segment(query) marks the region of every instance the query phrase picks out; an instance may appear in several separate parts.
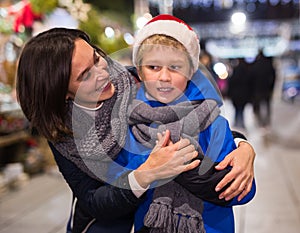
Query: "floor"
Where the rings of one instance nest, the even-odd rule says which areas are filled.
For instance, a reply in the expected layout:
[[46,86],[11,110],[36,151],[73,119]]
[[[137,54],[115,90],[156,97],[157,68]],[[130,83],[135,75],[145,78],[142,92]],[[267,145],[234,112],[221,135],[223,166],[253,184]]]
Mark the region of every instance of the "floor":
[[17,189],[5,193],[0,200],[0,233],[61,233],[65,232],[65,227],[70,208],[71,194],[65,182],[58,172],[55,170],[50,173],[46,173],[32,177],[30,180]]
[[[300,188],[299,184],[300,172],[300,138],[299,134],[300,130],[300,102],[295,105],[284,103],[280,98],[275,96],[273,111],[272,129],[268,132],[264,129],[257,128],[254,119],[251,108],[245,109],[248,111],[246,125],[248,129],[246,133],[250,142],[254,145],[256,153],[255,166],[255,172],[257,192],[253,200],[245,206],[235,207],[236,225],[236,233],[300,233]],[[230,103],[226,106],[230,107]]]
[[[298,233],[300,228],[300,187],[298,181],[300,177],[300,105],[292,105],[284,102],[277,96],[274,101],[272,127],[267,135],[265,130],[257,127],[254,120],[251,107],[246,107],[246,125],[247,129],[246,133],[250,142],[254,145],[257,154],[255,162],[255,173],[257,185],[257,193],[253,201],[244,206],[235,208],[236,224],[236,233]],[[11,190],[0,197],[0,233],[61,233],[65,232],[65,227],[70,210],[71,194],[66,184],[58,172],[54,168],[53,172],[49,172],[33,177],[21,187],[16,190]],[[231,119],[233,110],[230,102],[226,101],[225,106],[225,114],[230,121]]]

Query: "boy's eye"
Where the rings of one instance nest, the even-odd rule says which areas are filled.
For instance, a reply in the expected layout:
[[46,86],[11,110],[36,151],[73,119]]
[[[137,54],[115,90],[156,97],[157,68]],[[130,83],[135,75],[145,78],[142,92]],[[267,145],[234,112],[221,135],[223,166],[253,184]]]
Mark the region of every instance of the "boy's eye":
[[161,66],[151,65],[147,65],[146,67],[151,70],[159,71],[161,68]]
[[170,64],[169,69],[174,70],[180,70],[181,66],[177,65],[171,65]]

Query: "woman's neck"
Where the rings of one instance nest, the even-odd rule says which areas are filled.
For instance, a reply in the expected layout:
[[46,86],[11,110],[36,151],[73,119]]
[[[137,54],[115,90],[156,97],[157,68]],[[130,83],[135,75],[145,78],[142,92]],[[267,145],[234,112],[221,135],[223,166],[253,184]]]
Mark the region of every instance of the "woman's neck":
[[74,105],[79,108],[86,112],[88,114],[92,116],[94,116],[95,112],[100,109],[103,105],[103,102],[102,102],[96,107],[92,108],[84,106],[79,104],[74,101],[73,100]]

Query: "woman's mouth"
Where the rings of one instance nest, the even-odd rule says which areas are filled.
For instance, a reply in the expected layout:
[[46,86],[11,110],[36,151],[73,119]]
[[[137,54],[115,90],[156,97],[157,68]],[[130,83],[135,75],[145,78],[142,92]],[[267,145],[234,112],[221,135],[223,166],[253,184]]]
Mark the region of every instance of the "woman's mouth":
[[108,90],[111,86],[111,83],[108,81],[106,81],[103,85],[96,89],[96,92],[104,92]]

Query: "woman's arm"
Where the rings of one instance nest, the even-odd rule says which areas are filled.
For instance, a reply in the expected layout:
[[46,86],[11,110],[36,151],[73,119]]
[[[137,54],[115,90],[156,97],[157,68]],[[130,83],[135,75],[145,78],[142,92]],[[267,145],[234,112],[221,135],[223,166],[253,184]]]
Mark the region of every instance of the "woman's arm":
[[[203,150],[206,155],[202,161],[200,167],[190,171],[180,174],[175,180],[195,195],[204,200],[219,205],[234,205],[246,203],[253,198],[255,191],[255,185],[252,187],[252,179],[250,189],[244,196],[243,202],[239,202],[242,198],[233,198],[235,197],[244,191],[237,188],[232,192],[238,192],[236,195],[226,199],[221,195],[229,189],[235,189],[232,186],[235,180],[229,180],[221,189],[217,190],[216,186],[232,173],[233,169],[237,169],[235,164],[229,164],[222,169],[217,170],[213,165],[213,161],[215,161],[215,165],[227,158],[228,160],[228,154],[230,155],[236,153],[246,153],[244,152],[237,151],[235,143],[232,137],[232,133],[225,118],[221,117],[218,117],[211,126],[200,134],[199,141]],[[244,135],[235,134],[240,138],[245,139]],[[241,147],[244,142],[240,141]],[[251,193],[248,192],[251,190]]]
[[[254,160],[256,155],[253,148],[249,142],[241,142],[237,144],[237,148],[227,155],[225,159],[218,164],[215,168],[218,170],[222,170],[229,166],[232,166],[232,170],[222,179],[216,187],[216,191],[222,190],[225,186],[230,185],[225,191],[221,192],[220,197],[229,200],[238,195],[238,201],[242,200],[251,190],[254,179]],[[212,84],[221,97],[222,96],[217,86],[215,81],[209,71],[203,66],[200,67],[205,69],[205,76]],[[239,138],[246,139],[244,135],[236,131],[232,131],[232,134],[235,139]]]
[[220,194],[220,198],[225,198],[225,200],[229,200],[238,195],[238,201],[242,200],[251,190],[254,178],[254,160],[256,155],[254,150],[250,143],[244,141],[240,141],[238,147],[238,148],[234,150],[226,156],[224,160],[219,163],[215,168],[218,170],[222,170],[229,166],[232,167],[231,171],[224,177],[216,187],[216,191],[219,191],[229,183],[232,182],[226,190]]
[[[90,214],[96,218],[103,219],[112,219],[129,214],[129,213],[133,212],[138,205],[141,200],[135,196],[133,192],[129,189],[123,188],[125,189],[120,188],[110,185],[106,185],[103,183],[90,177],[79,169],[76,165],[67,159],[58,152],[50,142],[49,144],[52,151],[59,169],[68,184],[74,195],[81,204]],[[124,183],[124,186],[129,187],[128,181],[127,177],[123,176],[122,178]]]
[[[92,178],[79,169],[76,165],[67,159],[57,151],[53,145],[49,143],[51,149],[54,155],[55,159],[60,171],[71,189],[74,195],[89,214],[96,218],[102,219],[112,219],[132,213],[140,202],[140,199],[135,195],[131,189],[128,177],[128,173],[125,173],[116,180],[117,184],[113,185],[105,184]],[[197,155],[194,147],[190,144],[189,140],[184,139],[175,144],[169,143],[170,133],[168,130],[164,136],[160,137],[156,146],[153,150],[148,159],[139,167],[134,172],[134,177],[141,187],[146,188],[154,181],[169,178],[177,175],[182,172],[192,169],[199,165],[199,159],[188,163],[185,161],[192,161]]]

